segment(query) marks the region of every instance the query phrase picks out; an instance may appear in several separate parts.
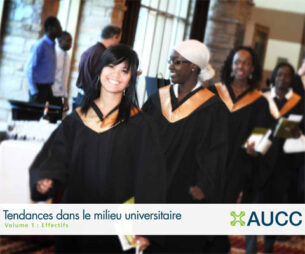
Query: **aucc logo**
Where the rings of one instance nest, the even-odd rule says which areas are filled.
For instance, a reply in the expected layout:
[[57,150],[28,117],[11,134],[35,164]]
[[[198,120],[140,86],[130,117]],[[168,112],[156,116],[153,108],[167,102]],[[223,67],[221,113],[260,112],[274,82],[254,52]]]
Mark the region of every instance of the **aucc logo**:
[[233,219],[230,223],[231,226],[236,226],[237,224],[240,226],[250,226],[254,223],[254,226],[273,226],[271,225],[284,226],[289,225],[296,226],[300,226],[302,223],[302,213],[298,211],[294,211],[290,213],[288,213],[284,211],[272,212],[274,211],[267,212],[261,211],[263,212],[259,213],[252,211],[250,215],[248,221],[244,218],[246,215],[245,211],[241,211],[238,213],[235,211],[231,211],[230,214],[233,218]]
[[232,222],[231,220],[230,224],[233,226],[235,226],[238,221],[240,225],[241,226],[245,226],[245,221],[241,220],[243,219],[241,218],[245,216],[245,211],[242,211],[237,215],[235,211],[231,211],[230,215],[234,218]]

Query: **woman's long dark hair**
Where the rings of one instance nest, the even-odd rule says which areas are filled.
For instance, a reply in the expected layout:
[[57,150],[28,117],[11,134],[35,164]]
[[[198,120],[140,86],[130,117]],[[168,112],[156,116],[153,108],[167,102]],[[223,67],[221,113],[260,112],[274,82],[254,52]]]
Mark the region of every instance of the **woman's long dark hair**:
[[221,81],[227,86],[228,86],[232,83],[234,79],[235,78],[231,76],[232,70],[232,66],[233,60],[235,53],[241,50],[245,50],[245,51],[249,52],[252,57],[252,62],[254,69],[251,79],[248,79],[248,84],[250,85],[251,89],[257,88],[262,78],[262,71],[260,63],[259,63],[257,55],[254,50],[250,47],[245,46],[241,46],[232,50],[228,56],[225,61],[221,71]]
[[137,54],[128,45],[118,44],[120,45],[113,46],[109,48],[105,51],[100,59],[99,63],[95,69],[95,77],[87,90],[81,107],[81,111],[86,114],[93,103],[95,99],[99,98],[101,89],[100,75],[104,67],[111,65],[117,65],[123,62],[126,62],[128,71],[131,71],[131,77],[128,86],[125,91],[125,95],[123,95],[122,99],[119,105],[119,113],[115,123],[122,121],[122,120],[127,122],[129,118],[131,105],[138,106],[138,102],[136,92],[136,85],[137,73],[139,62]]

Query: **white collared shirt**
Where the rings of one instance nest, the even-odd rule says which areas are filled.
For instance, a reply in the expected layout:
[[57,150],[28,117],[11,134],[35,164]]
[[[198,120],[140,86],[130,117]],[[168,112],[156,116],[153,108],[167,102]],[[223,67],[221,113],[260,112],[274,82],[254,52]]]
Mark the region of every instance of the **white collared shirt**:
[[[173,90],[176,98],[178,98],[178,91],[179,85],[177,84],[173,84]],[[202,86],[202,83],[201,82],[197,82],[197,83],[194,87],[191,92]]]
[[[274,85],[272,88],[271,86],[270,94],[273,99],[276,98],[278,98],[278,95],[277,97]],[[292,88],[289,88],[289,89],[285,96],[285,99],[289,100],[293,94],[293,92]]]
[[54,96],[57,97],[63,97],[67,98],[68,96],[67,90],[68,88],[68,79],[71,61],[69,56],[66,51],[62,50],[59,46],[56,45],[56,65],[55,80],[53,85],[52,86],[52,91]]

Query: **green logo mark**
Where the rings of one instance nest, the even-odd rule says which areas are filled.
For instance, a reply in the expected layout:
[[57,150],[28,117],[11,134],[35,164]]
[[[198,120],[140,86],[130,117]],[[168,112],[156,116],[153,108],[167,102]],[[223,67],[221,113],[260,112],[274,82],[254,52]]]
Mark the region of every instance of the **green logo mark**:
[[237,215],[235,211],[231,211],[230,215],[234,218],[231,222],[230,221],[231,226],[235,226],[237,222],[239,222],[241,226],[245,226],[245,221],[241,220],[243,219],[241,218],[245,216],[245,211],[242,211]]

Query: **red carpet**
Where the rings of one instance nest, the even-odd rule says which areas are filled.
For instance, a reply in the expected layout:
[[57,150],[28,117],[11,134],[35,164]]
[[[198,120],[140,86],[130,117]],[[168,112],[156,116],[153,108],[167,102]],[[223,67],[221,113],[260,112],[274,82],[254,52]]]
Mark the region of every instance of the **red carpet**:
[[[0,237],[0,254],[22,253],[40,253],[40,251],[43,251],[53,246],[53,242],[50,237],[39,236],[35,237],[13,236],[9,237]],[[48,252],[44,252],[47,253],[51,253],[54,251]]]
[[[41,254],[54,254],[54,248],[52,242],[52,240],[48,237],[0,237],[0,254],[22,253]],[[305,236],[292,236],[290,237],[286,237],[283,239],[275,241],[274,254],[305,254]],[[230,254],[245,254],[245,236],[230,236],[231,248]],[[258,254],[262,254],[264,245],[263,242],[263,237],[259,235],[258,240]]]
[[[274,251],[273,253],[278,254],[305,254],[305,237],[303,236],[292,236],[290,237],[286,237],[280,241],[278,240],[275,242]],[[243,236],[230,236],[231,247],[231,251],[230,254],[241,254],[245,253],[245,237]],[[263,237],[259,235],[258,240],[258,254],[263,253],[264,244],[263,241]]]

